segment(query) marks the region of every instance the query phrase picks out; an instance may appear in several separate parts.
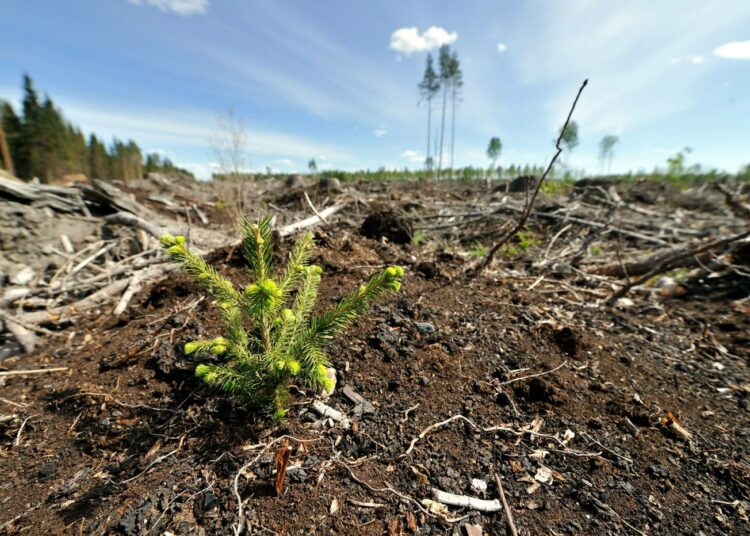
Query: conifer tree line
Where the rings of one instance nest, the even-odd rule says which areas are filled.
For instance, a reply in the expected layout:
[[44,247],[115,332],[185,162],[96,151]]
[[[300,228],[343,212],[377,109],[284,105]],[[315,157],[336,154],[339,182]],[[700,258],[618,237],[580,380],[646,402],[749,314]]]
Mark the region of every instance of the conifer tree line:
[[[36,177],[43,183],[48,183],[69,174],[81,174],[98,179],[129,181],[141,178],[146,173],[154,171],[170,171],[178,169],[168,160],[155,153],[147,155],[145,162],[140,147],[133,139],[126,142],[116,139],[108,146],[93,133],[87,140],[80,128],[67,121],[48,95],[41,98],[30,77],[27,73],[23,79],[23,98],[20,113],[16,112],[9,102],[0,99],[0,125],[4,132],[12,162],[14,174],[21,179],[30,180]],[[0,157],[0,167],[6,165]]]
[[[449,45],[441,45],[438,54],[438,71],[435,70],[432,54],[428,53],[422,81],[418,85],[421,98],[426,103],[428,112],[427,131],[427,148],[425,166],[428,172],[432,172],[433,168],[437,166],[437,179],[441,178],[443,172],[446,116],[448,101],[450,100],[450,174],[452,178],[454,166],[455,124],[456,104],[460,97],[460,91],[463,85],[463,77],[457,53],[451,51]],[[441,110],[439,136],[439,142],[435,151],[438,155],[431,154],[432,118],[433,100],[437,98],[442,101]]]

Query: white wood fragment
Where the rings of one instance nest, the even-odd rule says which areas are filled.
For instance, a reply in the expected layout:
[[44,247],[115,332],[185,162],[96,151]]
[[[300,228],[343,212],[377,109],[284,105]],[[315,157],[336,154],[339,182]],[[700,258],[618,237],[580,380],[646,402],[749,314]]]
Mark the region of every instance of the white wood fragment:
[[75,249],[72,243],[72,242],[68,236],[64,234],[60,234],[60,238],[64,251],[69,254],[73,254],[75,251]]
[[451,506],[464,507],[483,512],[493,512],[501,510],[502,506],[499,500],[486,500],[468,496],[457,495],[442,491],[436,488],[432,488],[433,497],[437,502]]
[[315,400],[312,404],[312,409],[323,417],[331,419],[333,421],[340,423],[343,427],[348,429],[351,425],[351,421],[342,413],[319,400]]

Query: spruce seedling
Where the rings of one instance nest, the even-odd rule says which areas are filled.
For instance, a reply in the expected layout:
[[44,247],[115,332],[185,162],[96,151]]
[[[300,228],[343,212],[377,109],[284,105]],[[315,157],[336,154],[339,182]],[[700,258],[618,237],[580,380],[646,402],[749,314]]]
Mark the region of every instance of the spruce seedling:
[[274,279],[272,271],[273,251],[271,218],[267,217],[255,223],[244,220],[240,226],[244,253],[252,281],[241,291],[186,246],[184,237],[168,235],[161,236],[161,244],[168,254],[213,295],[219,304],[223,335],[212,339],[188,342],[184,348],[185,354],[212,355],[219,359],[220,363],[205,363],[197,365],[195,373],[208,384],[230,393],[244,402],[273,414],[276,419],[283,418],[290,384],[294,383],[318,391],[332,391],[334,382],[327,376],[330,362],[324,350],[326,344],[352,324],[356,317],[365,311],[368,303],[400,288],[403,268],[396,266],[388,267],[351,292],[329,311],[319,316],[313,316],[322,270],[319,266],[308,264],[314,240],[311,233],[303,234],[292,249],[285,269]]

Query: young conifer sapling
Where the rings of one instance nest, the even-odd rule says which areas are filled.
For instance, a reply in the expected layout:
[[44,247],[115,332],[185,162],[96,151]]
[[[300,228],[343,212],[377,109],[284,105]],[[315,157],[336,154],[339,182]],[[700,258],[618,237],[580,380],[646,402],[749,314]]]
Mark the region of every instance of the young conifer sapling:
[[301,236],[291,251],[286,268],[275,277],[272,270],[273,251],[271,218],[267,217],[255,224],[245,220],[240,225],[244,253],[252,281],[243,289],[238,289],[186,246],[184,237],[168,235],[161,237],[161,245],[176,262],[215,297],[219,305],[223,336],[189,342],[184,347],[185,354],[214,356],[211,362],[197,365],[195,373],[208,384],[228,392],[244,402],[269,412],[277,419],[284,418],[289,386],[293,382],[316,391],[331,391],[334,383],[327,373],[331,363],[324,350],[326,344],[350,325],[366,308],[368,303],[400,288],[403,268],[396,266],[388,267],[348,294],[334,307],[322,315],[312,315],[323,269],[309,263],[313,240],[311,232]]

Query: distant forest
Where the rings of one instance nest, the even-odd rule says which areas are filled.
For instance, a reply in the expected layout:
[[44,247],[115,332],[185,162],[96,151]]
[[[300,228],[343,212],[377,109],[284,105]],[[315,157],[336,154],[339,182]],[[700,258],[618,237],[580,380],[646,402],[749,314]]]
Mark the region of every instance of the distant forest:
[[[49,183],[68,175],[84,174],[88,177],[111,180],[128,181],[140,178],[152,171],[188,173],[174,166],[171,161],[153,152],[144,158],[141,149],[134,140],[124,142],[115,138],[109,145],[92,133],[87,140],[80,128],[67,121],[48,95],[41,99],[29,75],[24,75],[22,108],[18,114],[9,102],[0,99],[0,123],[5,134],[12,163],[12,171],[17,177],[27,180],[37,178],[43,183]],[[0,166],[11,168],[0,156]]]

